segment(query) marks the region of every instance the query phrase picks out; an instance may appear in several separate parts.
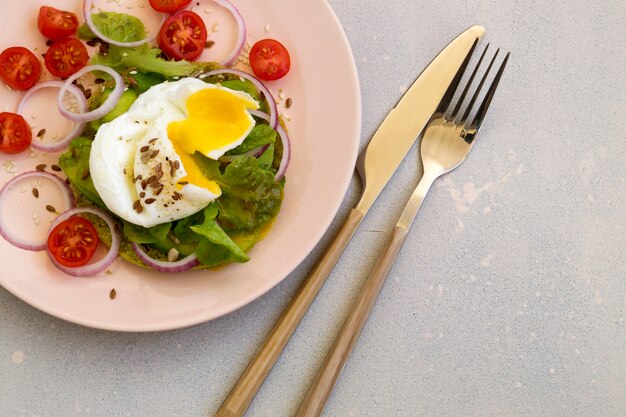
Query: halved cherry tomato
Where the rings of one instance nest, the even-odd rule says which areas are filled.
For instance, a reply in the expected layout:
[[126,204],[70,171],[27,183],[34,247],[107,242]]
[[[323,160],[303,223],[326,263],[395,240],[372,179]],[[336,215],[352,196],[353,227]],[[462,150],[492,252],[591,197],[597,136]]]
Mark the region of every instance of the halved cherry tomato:
[[53,229],[48,236],[47,245],[48,251],[55,259],[59,264],[69,267],[78,267],[87,264],[93,256],[99,243],[99,238],[93,225],[87,220],[81,217],[76,216],[68,219],[62,222]]
[[276,80],[281,78],[289,72],[290,68],[290,57],[288,52],[284,45],[278,41],[273,39],[264,39],[255,43],[252,47],[249,54],[249,59],[252,70],[257,77],[263,80]]
[[162,26],[158,38],[158,44],[160,48],[166,55],[175,60],[193,60],[199,57],[205,47],[207,36],[207,30],[205,25],[201,18],[196,13],[189,11],[178,11],[167,19]]
[[150,4],[152,8],[159,12],[164,13],[173,13],[187,5],[192,1],[190,0],[149,0]]
[[9,47],[0,54],[0,76],[6,84],[15,89],[22,90],[28,90],[36,84],[41,74],[41,64],[35,55],[27,49],[23,47]]
[[6,112],[2,112],[0,115],[0,151],[8,154],[18,153],[28,149],[32,141],[32,135],[31,128],[22,116],[18,114]]
[[40,32],[49,39],[56,41],[66,38],[74,34],[78,27],[78,22],[77,15],[71,12],[59,10],[53,7],[47,6],[42,6],[39,11],[37,24]]
[[61,77],[68,77],[84,67],[87,63],[89,59],[88,53],[86,48],[79,39],[69,38],[64,40],[58,41],[53,43],[45,54],[45,63],[46,67],[51,74]]

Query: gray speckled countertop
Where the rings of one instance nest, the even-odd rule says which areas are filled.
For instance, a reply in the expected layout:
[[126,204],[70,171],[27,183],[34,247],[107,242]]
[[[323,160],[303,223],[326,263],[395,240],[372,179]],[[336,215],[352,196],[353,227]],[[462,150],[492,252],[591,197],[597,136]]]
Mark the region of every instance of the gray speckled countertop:
[[[487,27],[486,39],[512,51],[512,57],[474,152],[462,167],[434,184],[326,410],[325,416],[384,417],[450,416],[617,417],[626,415],[626,253],[626,1],[551,1],[445,0],[434,2],[398,0],[329,0],[346,30],[358,65],[363,99],[362,147],[414,77],[451,38],[476,22]],[[92,330],[55,319],[37,311],[0,288],[0,417],[134,416],[212,416],[355,201],[361,186],[355,178],[333,225],[308,259],[276,288],[249,305],[225,317],[189,329],[155,334],[123,334]],[[247,414],[251,417],[280,417],[293,415],[365,278],[421,172],[413,150],[370,213]]]

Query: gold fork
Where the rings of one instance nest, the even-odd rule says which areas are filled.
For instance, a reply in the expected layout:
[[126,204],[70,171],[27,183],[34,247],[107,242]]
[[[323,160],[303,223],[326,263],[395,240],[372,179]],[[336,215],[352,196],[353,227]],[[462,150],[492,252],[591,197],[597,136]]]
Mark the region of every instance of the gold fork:
[[482,100],[477,104],[478,98],[485,83],[494,66],[499,50],[495,53],[464,112],[460,111],[487,51],[488,45],[483,52],[455,106],[451,105],[453,96],[445,97],[426,128],[421,144],[421,156],[423,163],[424,173],[398,221],[383,253],[378,259],[358,297],[356,304],[346,319],[338,335],[295,417],[316,417],[320,416],[350,354],[361,332],[385,280],[392,267],[411,226],[424,199],[435,179],[453,170],[463,162],[473,146],[474,140],[491,102],[508,60],[510,53],[506,55]]

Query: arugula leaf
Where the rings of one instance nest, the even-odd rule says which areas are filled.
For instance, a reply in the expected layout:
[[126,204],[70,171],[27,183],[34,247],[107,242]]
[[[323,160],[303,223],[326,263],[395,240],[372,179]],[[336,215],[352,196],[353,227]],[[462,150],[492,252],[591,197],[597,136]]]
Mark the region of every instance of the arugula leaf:
[[272,144],[275,142],[277,134],[275,130],[268,125],[262,124],[256,124],[252,130],[241,144],[228,152],[226,153],[229,155],[238,155],[267,144]]
[[88,138],[82,137],[78,137],[71,142],[67,151],[59,157],[59,165],[70,180],[71,184],[84,195],[87,199],[101,207],[106,207],[97,192],[89,175],[89,159],[92,141]]

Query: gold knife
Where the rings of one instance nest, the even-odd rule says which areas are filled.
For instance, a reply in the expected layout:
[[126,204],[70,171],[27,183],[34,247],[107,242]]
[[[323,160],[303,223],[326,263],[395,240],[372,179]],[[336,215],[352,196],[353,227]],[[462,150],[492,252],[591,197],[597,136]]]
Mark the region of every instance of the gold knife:
[[359,225],[430,119],[444,96],[453,92],[450,86],[456,84],[474,48],[485,32],[482,26],[473,26],[458,36],[430,63],[386,117],[359,158],[356,166],[363,183],[363,191],[359,201],[332,242],[291,301],[259,350],[239,379],[218,411],[215,417],[242,417],[246,411],[286,345],[301,321]]

